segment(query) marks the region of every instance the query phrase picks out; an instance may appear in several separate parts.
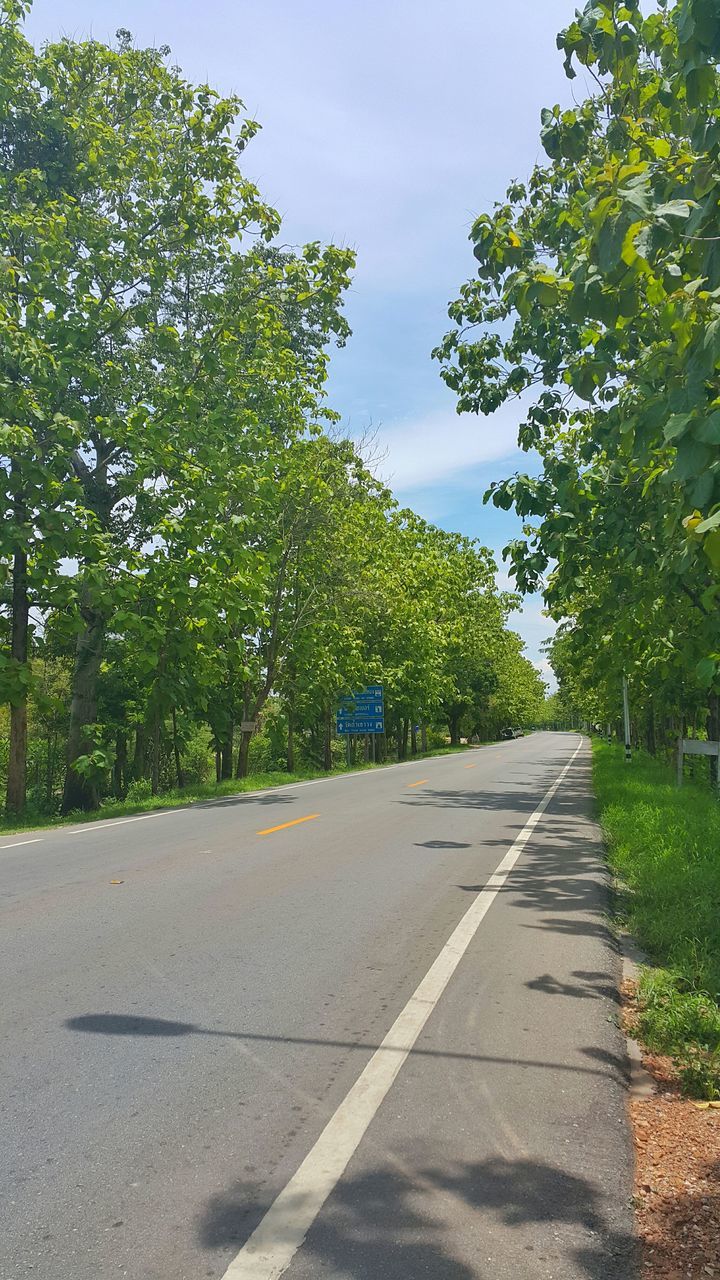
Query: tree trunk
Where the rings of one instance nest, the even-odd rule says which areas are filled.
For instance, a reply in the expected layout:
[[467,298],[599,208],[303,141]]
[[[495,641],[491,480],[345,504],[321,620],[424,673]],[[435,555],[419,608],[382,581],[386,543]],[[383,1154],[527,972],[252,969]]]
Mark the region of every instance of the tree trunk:
[[646,745],[648,753],[654,756],[656,753],[656,733],[654,709],[652,702],[650,702],[647,713],[646,736]]
[[[252,731],[241,730],[241,734],[235,774],[236,779],[244,778],[248,775],[250,742],[252,735]],[[249,722],[256,719],[250,715],[250,692],[246,687],[243,699],[243,705],[242,722]]]
[[113,769],[113,791],[116,798],[120,799],[124,798],[125,790],[125,782],[127,774],[127,739],[125,731],[117,729],[116,734],[116,744],[115,759]]
[[399,737],[399,759],[403,760],[407,760],[408,750],[409,726],[409,720],[405,718],[401,722]]
[[176,779],[178,788],[183,790],[185,783],[177,730],[177,722],[176,709],[173,705],[172,712],[172,723],[173,747],[175,763]]
[[325,714],[324,721],[323,763],[323,767],[325,771],[330,772],[333,766],[332,751],[332,714],[329,709]]
[[232,779],[233,773],[233,755],[234,727],[231,723],[227,737],[221,746],[221,776],[222,780]]
[[252,737],[252,731],[242,731],[239,746],[236,771],[235,775],[237,779],[243,779],[248,775],[249,755],[250,742]]
[[[720,741],[720,697],[714,693],[710,698],[710,705],[707,723],[707,731],[708,741]],[[708,757],[710,783],[714,786],[718,786],[718,757]]]
[[97,783],[94,778],[81,776],[73,767],[76,758],[93,751],[95,745],[87,733],[87,727],[95,723],[97,710],[97,679],[100,667],[105,627],[105,615],[88,604],[81,609],[84,626],[77,640],[72,687],[72,697],[67,748],[67,768],[62,805],[63,814],[79,809],[87,811],[97,808],[99,803]]
[[[24,810],[26,799],[27,742],[27,689],[23,685],[21,695],[10,704],[10,736],[7,783],[6,806],[9,814],[18,815]],[[18,546],[14,551],[12,576],[11,658],[23,667],[27,665],[29,650],[29,607],[27,565],[27,555],[24,549]],[[16,501],[15,518],[21,523],[23,513],[20,504]],[[16,471],[14,462],[11,470]]]
[[460,746],[460,714],[456,712],[452,712],[449,718],[450,741],[452,746]]
[[287,746],[287,756],[286,761],[288,773],[293,773],[295,768],[294,720],[292,707],[288,707],[288,723]]
[[151,780],[151,790],[153,796],[157,795],[159,791],[160,758],[161,736],[161,717],[159,707],[155,707],[153,715],[153,746]]
[[412,756],[417,755],[418,751],[417,734],[415,725],[413,723],[411,730],[411,752]]
[[428,749],[427,732],[427,726],[424,722],[421,726],[421,752],[426,753]]
[[46,801],[49,809],[52,804],[54,792],[54,781],[57,735],[54,729],[48,737],[47,744],[46,775]]
[[136,725],[134,751],[132,769],[132,778],[136,781],[144,778],[145,760],[145,726],[141,724]]
[[216,748],[215,753],[216,783],[218,784],[222,781],[222,759],[220,750]]

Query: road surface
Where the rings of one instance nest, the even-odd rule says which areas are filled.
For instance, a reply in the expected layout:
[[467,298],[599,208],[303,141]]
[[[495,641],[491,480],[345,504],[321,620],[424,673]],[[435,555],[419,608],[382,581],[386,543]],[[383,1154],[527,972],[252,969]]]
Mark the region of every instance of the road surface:
[[606,921],[606,889],[590,794],[588,746],[575,735],[542,733],[475,751],[124,820],[0,840],[0,955],[3,979],[0,1079],[0,1275],[3,1280],[258,1280],[283,1275],[289,1280],[523,1280],[627,1280],[633,1273],[630,1143],[625,1118],[625,1057],[617,1020],[617,959]]

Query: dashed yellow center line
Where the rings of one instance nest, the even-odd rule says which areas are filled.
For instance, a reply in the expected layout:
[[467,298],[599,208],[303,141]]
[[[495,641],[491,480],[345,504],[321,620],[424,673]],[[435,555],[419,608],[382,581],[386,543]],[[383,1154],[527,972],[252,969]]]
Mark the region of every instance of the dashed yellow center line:
[[259,831],[255,834],[262,836],[266,835],[292,827],[299,824],[319,818],[320,814],[313,814],[302,817],[265,829]]
[[409,788],[414,788],[426,784],[430,779],[424,779],[408,784]]
[[465,767],[465,769],[474,769],[476,766],[476,764],[469,764],[463,767]]

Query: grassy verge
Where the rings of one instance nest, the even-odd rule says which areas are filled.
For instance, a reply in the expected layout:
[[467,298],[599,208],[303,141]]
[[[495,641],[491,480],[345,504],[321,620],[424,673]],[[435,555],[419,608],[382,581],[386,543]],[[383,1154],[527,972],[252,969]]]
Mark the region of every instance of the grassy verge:
[[628,888],[625,905],[628,924],[655,966],[642,971],[639,992],[641,1037],[650,1049],[676,1057],[685,1089],[697,1097],[720,1098],[720,800],[706,787],[689,784],[677,788],[671,767],[640,753],[626,766],[621,749],[596,740],[594,744],[594,779],[611,867]]
[[[337,766],[331,773],[310,769],[292,773],[281,771],[254,773],[242,780],[227,780],[221,783],[194,784],[133,802],[110,800],[103,802],[100,810],[89,814],[79,812],[63,817],[26,814],[20,822],[0,818],[0,836],[70,824],[76,826],[81,823],[120,817],[186,805],[190,803],[312,780],[336,776],[349,772],[385,768],[399,762],[389,761],[383,765],[362,762],[349,766]],[[439,748],[425,753],[419,753],[404,763],[471,750],[468,746]]]

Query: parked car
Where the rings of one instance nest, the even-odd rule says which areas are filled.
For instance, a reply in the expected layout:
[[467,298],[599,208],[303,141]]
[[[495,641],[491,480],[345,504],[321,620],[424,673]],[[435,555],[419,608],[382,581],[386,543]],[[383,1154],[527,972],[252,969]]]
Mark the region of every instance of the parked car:
[[501,730],[499,735],[501,739],[506,740],[512,740],[515,736],[515,731],[512,727],[508,727]]

